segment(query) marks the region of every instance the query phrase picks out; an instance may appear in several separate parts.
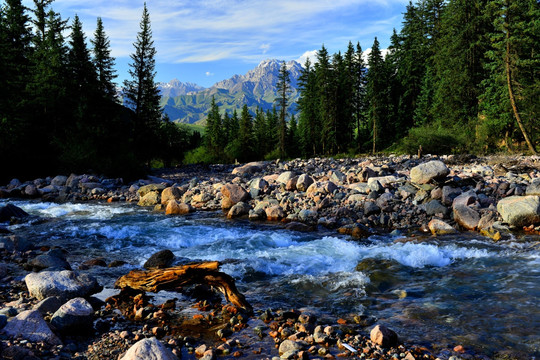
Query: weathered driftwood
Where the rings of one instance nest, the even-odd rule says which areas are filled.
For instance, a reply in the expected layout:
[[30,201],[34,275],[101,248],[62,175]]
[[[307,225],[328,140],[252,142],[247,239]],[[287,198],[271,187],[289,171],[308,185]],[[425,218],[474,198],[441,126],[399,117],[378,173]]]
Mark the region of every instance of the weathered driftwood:
[[227,274],[223,273],[219,271],[219,262],[215,261],[183,265],[175,267],[142,271],[134,270],[123,276],[118,279],[115,284],[115,288],[129,288],[149,292],[158,292],[161,290],[172,290],[177,288],[194,284],[206,284],[214,287],[221,291],[232,304],[251,313],[252,308],[243,295],[237,289],[233,278]]

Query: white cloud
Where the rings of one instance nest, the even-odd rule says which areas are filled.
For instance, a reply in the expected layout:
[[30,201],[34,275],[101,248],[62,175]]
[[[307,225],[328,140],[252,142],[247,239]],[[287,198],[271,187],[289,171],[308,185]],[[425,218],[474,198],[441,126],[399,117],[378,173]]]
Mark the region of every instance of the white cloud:
[[297,60],[294,60],[303,65],[304,65],[307,59],[309,58],[309,59],[312,65],[313,64],[317,62],[317,56],[316,58],[318,51],[316,50],[311,50],[304,52]]
[[[369,48],[362,52],[362,57],[365,63],[366,64],[367,64],[369,57],[372,51],[372,48]],[[388,54],[390,50],[386,48],[387,49],[380,49],[381,54],[384,59]]]
[[208,71],[204,74],[208,77],[214,76],[214,73],[212,73]]
[[263,44],[258,48],[261,49],[263,54],[266,54],[270,48],[270,44],[269,43]]

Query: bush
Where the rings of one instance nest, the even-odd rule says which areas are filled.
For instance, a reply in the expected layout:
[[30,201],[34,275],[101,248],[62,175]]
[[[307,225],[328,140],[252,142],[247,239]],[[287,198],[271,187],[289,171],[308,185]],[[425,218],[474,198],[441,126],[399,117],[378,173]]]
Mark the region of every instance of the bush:
[[200,146],[186,153],[184,160],[184,164],[210,164],[218,162],[207,150],[204,146]]
[[459,153],[467,150],[468,146],[473,144],[468,144],[465,139],[469,138],[467,133],[467,129],[450,129],[435,125],[423,126],[410,129],[408,135],[398,143],[396,150],[404,153],[413,154],[417,154],[419,146],[422,146],[424,154],[446,154]]

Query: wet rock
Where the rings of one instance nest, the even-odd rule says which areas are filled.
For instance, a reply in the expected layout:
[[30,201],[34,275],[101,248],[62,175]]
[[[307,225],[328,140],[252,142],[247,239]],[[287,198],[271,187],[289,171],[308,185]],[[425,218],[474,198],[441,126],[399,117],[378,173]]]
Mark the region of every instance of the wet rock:
[[[6,264],[0,263],[0,279],[4,278],[7,274],[8,272],[8,268]],[[0,246],[0,250],[2,249]]]
[[454,213],[454,220],[462,227],[467,230],[476,230],[478,226],[480,220],[480,216],[477,211],[474,210],[468,206],[459,204],[454,206],[453,215]]
[[3,330],[8,336],[15,337],[20,337],[29,341],[36,342],[42,341],[43,342],[54,345],[59,345],[62,343],[58,337],[53,333],[43,318],[40,312],[36,310],[28,310],[22,312],[13,319],[5,326]]
[[432,216],[438,214],[442,214],[445,216],[448,214],[449,210],[448,208],[441,204],[442,203],[438,200],[432,200],[422,205],[425,210],[426,214]]
[[32,184],[28,185],[24,188],[24,195],[28,196],[29,197],[37,197],[39,196],[39,192],[36,186]]
[[468,191],[464,193],[463,193],[458,196],[453,200],[452,205],[454,207],[458,205],[467,206],[474,204],[478,199],[477,194],[473,191]]
[[150,258],[145,262],[143,266],[145,269],[149,269],[166,268],[171,266],[176,256],[168,249],[163,250],[159,251],[150,256]]
[[67,270],[63,271],[44,271],[37,273],[30,273],[25,278],[26,285],[31,296],[35,296],[38,300],[42,300],[50,296],[55,296],[62,300],[66,301],[72,298],[79,297],[86,297],[99,292],[103,289],[98,283],[96,279],[86,274],[81,274]]
[[432,219],[428,224],[429,229],[433,235],[444,235],[457,233],[457,230],[450,225],[443,221],[438,219]]
[[181,199],[183,194],[181,190],[177,187],[173,186],[172,187],[168,187],[164,189],[161,193],[161,204],[167,206],[170,200],[179,200]]
[[28,265],[36,271],[47,269],[51,271],[66,270],[71,270],[71,266],[59,252],[52,250],[46,254],[40,255],[33,259],[28,262]]
[[138,203],[138,206],[146,207],[150,206],[154,206],[160,203],[160,195],[157,191],[152,191],[145,194],[145,195],[141,197]]
[[379,214],[381,211],[380,207],[375,203],[370,201],[366,201],[364,204],[364,215],[367,216],[373,215],[375,214]]
[[222,201],[222,209],[229,209],[235,204],[239,202],[244,202],[248,200],[250,196],[248,192],[238,185],[229,183],[221,187],[221,192],[224,197]]
[[424,163],[412,168],[410,172],[410,177],[412,182],[418,184],[425,184],[431,181],[443,178],[447,176],[450,171],[445,164],[441,161],[433,160],[428,162]]
[[142,198],[146,195],[152,192],[158,193],[158,194],[162,192],[166,187],[165,185],[161,184],[150,184],[140,187],[137,191],[137,192],[140,198]]
[[396,333],[383,325],[377,325],[370,331],[370,339],[376,344],[386,348],[393,347],[397,346],[398,341],[398,337]]
[[256,209],[249,210],[249,215],[248,215],[250,220],[265,220],[266,218],[266,214],[265,209],[261,208],[254,208]]
[[0,358],[8,360],[39,360],[30,349],[15,345],[16,346],[9,346],[4,350],[0,352]]
[[314,231],[312,230],[314,229],[310,226],[306,224],[298,222],[293,221],[293,222],[288,223],[285,225],[285,229],[293,231],[306,232]]
[[240,217],[241,216],[249,214],[250,209],[249,205],[243,202],[240,202],[232,206],[227,215],[228,218]]
[[62,305],[61,301],[56,297],[49,297],[45,299],[44,299],[37,304],[35,305],[33,309],[39,311],[41,314],[54,313],[59,309]]
[[70,300],[59,308],[53,315],[51,319],[51,323],[59,332],[64,333],[75,334],[88,333],[93,331],[93,309],[90,303],[83,298],[75,298]]
[[176,200],[170,200],[167,205],[165,210],[165,214],[168,215],[185,215],[193,211],[193,207],[189,204],[181,202],[179,202]]
[[313,334],[313,338],[316,343],[322,344],[327,342],[329,338],[327,337],[329,336],[324,333],[324,328],[320,325],[318,325],[314,330]]
[[526,191],[526,195],[535,195],[540,196],[540,178],[536,178],[527,186]]
[[150,360],[154,359],[165,360],[178,360],[178,358],[158,340],[154,337],[150,338],[147,338],[139,341],[132,346],[128,350],[119,360]]
[[27,213],[22,209],[12,204],[8,204],[0,208],[0,222],[5,222],[9,221],[13,218],[25,218],[29,216],[29,214]]
[[517,227],[540,223],[540,196],[512,196],[500,200],[497,205],[497,210],[505,222],[512,226],[517,226]]
[[316,222],[318,216],[318,212],[314,210],[302,209],[298,214],[298,219],[301,221],[310,223],[315,222]]
[[296,184],[296,189],[299,191],[305,192],[311,184],[315,183],[314,182],[313,178],[306,174],[303,174],[299,176],[297,181]]
[[6,326],[7,322],[8,322],[7,317],[6,315],[0,315],[0,330],[4,328]]

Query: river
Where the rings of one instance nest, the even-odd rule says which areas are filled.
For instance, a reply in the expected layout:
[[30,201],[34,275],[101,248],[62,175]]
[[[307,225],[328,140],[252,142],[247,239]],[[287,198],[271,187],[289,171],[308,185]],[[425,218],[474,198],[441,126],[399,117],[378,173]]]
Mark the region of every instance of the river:
[[[528,236],[513,237],[495,242],[476,234],[464,234],[437,238],[429,236],[412,238],[402,236],[378,235],[360,241],[326,230],[310,233],[302,233],[285,230],[274,224],[225,219],[221,212],[199,212],[183,217],[167,217],[130,204],[82,203],[61,204],[28,201],[11,202],[43,220],[10,226],[10,230],[31,240],[37,245],[59,245],[69,252],[68,260],[74,269],[83,261],[102,256],[108,261],[123,260],[129,263],[119,268],[91,268],[105,288],[104,294],[110,294],[115,279],[129,270],[140,267],[151,254],[161,249],[170,249],[181,260],[217,260],[225,262],[221,270],[233,276],[239,288],[257,311],[272,308],[297,308],[308,309],[324,316],[364,319],[367,323],[366,333],[374,320],[393,329],[407,342],[425,345],[439,351],[459,345],[490,356],[501,350],[509,349],[528,358],[540,356],[540,247],[538,237]],[[0,207],[6,204],[7,200],[0,200]]]

